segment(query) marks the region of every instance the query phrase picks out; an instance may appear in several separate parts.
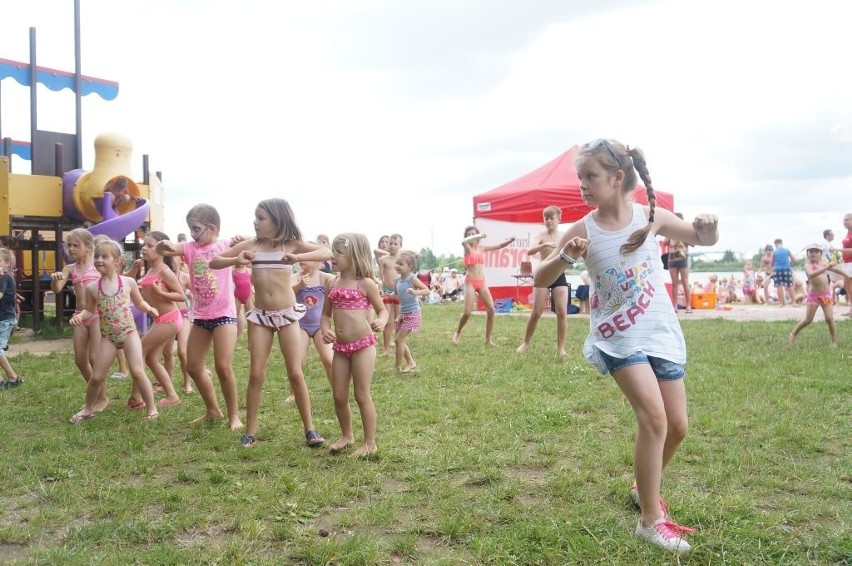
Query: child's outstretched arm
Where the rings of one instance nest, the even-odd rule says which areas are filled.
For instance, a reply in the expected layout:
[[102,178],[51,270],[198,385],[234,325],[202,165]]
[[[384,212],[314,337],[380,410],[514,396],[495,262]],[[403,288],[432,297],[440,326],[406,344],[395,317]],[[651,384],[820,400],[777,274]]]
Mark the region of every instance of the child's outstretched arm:
[[172,242],[168,240],[163,240],[158,242],[155,248],[156,252],[160,255],[167,256],[182,256],[184,252],[184,247],[183,243],[177,242]]
[[333,255],[332,250],[323,246],[313,244],[302,241],[296,241],[294,247],[295,253],[287,252],[284,256],[284,263],[297,263],[303,261],[317,261],[322,262],[331,259]]
[[58,271],[51,274],[51,289],[54,294],[58,294],[62,289],[70,277],[70,270],[73,264],[69,264],[64,266],[62,271]]
[[131,300],[136,307],[141,311],[146,313],[155,318],[159,316],[158,310],[145,301],[141,294],[141,293],[135,280],[129,277],[123,276],[119,276],[123,278],[123,284],[128,288]]
[[371,328],[376,332],[381,332],[384,328],[388,321],[388,314],[381,297],[377,283],[371,279],[363,279],[362,286],[366,295],[376,314],[376,319],[370,323]]
[[510,237],[498,244],[492,245],[486,245],[481,248],[484,251],[491,251],[503,248],[509,245],[517,239],[513,236]]
[[718,240],[718,217],[713,214],[698,214],[691,223],[679,218],[667,209],[656,208],[654,221],[656,233],[669,239],[682,241],[689,245],[696,245],[709,246],[715,244]]
[[211,259],[208,265],[212,269],[222,269],[239,265],[250,265],[253,258],[253,253],[247,249],[255,244],[254,238],[250,240],[243,240]]

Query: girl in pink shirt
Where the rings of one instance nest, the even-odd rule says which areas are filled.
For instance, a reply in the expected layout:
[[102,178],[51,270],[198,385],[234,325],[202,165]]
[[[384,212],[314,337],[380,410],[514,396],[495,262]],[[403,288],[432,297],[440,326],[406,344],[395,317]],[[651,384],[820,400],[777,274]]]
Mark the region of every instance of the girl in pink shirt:
[[215,367],[227,408],[228,419],[231,430],[240,430],[243,426],[238,414],[238,399],[236,379],[232,366],[232,360],[236,343],[237,325],[233,277],[230,268],[214,270],[209,267],[210,260],[230,247],[230,240],[218,239],[221,221],[218,211],[211,205],[197,204],[187,214],[186,219],[193,242],[174,243],[166,240],[158,242],[156,249],[158,254],[166,256],[180,255],[189,267],[192,292],[192,326],[189,333],[187,348],[187,368],[205,404],[206,413],[193,422],[218,420],[223,418],[211,379],[204,366],[206,356],[213,345]]

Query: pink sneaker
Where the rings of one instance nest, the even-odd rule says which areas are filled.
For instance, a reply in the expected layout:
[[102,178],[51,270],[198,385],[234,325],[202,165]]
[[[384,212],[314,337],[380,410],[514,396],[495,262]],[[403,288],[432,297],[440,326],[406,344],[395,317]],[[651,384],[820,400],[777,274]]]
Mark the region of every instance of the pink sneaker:
[[[633,484],[630,489],[631,498],[634,504],[641,509],[640,500],[637,485]],[[659,502],[660,500],[660,507],[664,518],[668,518],[668,505],[660,495]]]
[[679,525],[664,518],[660,518],[652,525],[648,527],[643,527],[640,519],[635,532],[636,536],[665,549],[680,554],[688,551],[692,548],[687,541],[683,538],[683,534],[691,534],[695,532],[695,529]]

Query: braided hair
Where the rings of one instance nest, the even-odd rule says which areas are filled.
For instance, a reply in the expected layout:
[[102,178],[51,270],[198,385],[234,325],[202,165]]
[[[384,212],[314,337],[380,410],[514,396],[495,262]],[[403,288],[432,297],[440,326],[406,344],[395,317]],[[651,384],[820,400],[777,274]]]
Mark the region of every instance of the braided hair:
[[627,148],[628,154],[646,189],[646,193],[649,206],[649,213],[648,222],[643,228],[636,230],[620,248],[620,253],[629,253],[634,251],[640,247],[646,240],[651,230],[655,215],[656,199],[655,193],[645,159],[643,154],[640,149],[635,148],[631,149]]

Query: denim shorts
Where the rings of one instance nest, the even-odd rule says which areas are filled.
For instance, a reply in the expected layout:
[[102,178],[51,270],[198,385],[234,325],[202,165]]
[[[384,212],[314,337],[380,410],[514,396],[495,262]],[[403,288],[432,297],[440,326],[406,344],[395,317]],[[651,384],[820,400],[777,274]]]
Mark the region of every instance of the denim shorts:
[[8,342],[12,332],[12,330],[15,325],[15,319],[8,319],[6,320],[0,320],[0,357],[5,357],[5,352],[4,350]]
[[611,356],[600,350],[598,350],[601,357],[610,373],[627,366],[638,364],[649,364],[651,367],[658,381],[672,381],[682,379],[685,374],[684,365],[660,358],[651,356],[638,352],[632,354],[626,358],[616,358]]

